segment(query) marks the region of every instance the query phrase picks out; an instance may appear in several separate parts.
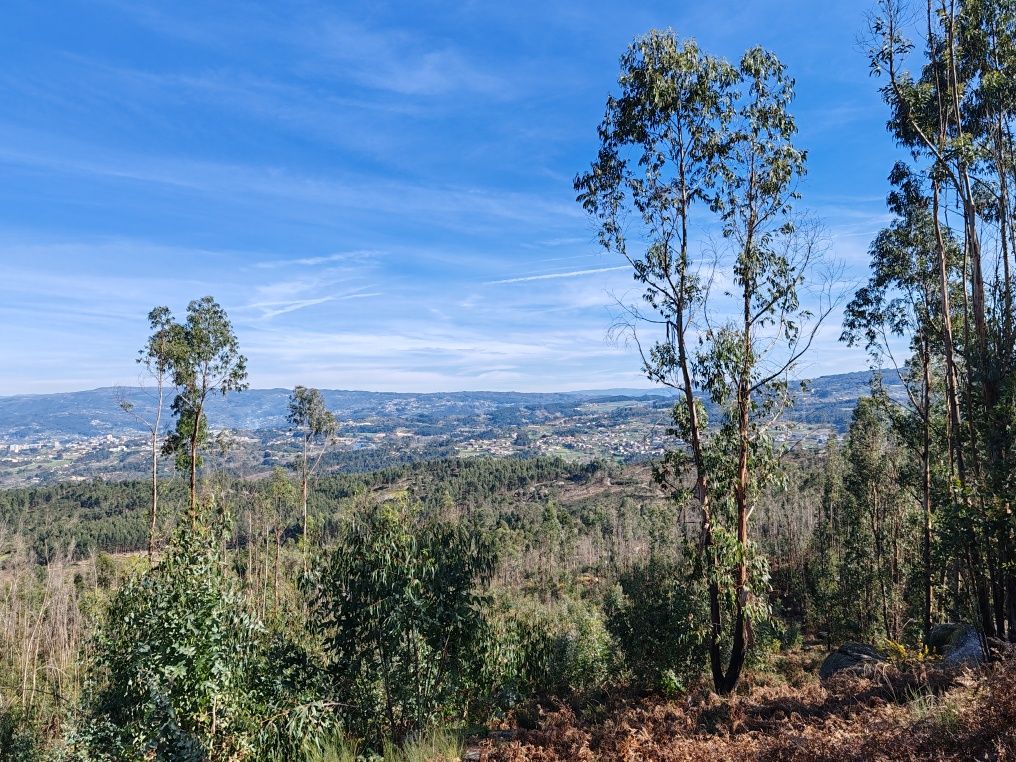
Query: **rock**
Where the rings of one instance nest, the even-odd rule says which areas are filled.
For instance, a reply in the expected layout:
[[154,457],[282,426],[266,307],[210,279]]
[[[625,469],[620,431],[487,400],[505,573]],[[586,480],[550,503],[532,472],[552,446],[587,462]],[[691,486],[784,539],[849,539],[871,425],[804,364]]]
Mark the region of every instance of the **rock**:
[[878,664],[886,662],[886,656],[871,645],[852,642],[848,642],[829,654],[822,663],[819,673],[820,679],[825,680],[835,674],[842,672],[849,672],[857,674],[866,674],[873,670]]
[[925,640],[926,644],[931,651],[940,655],[945,653],[953,637],[957,630],[965,625],[954,623],[940,623],[932,626]]
[[926,639],[926,643],[931,650],[943,657],[943,664],[947,666],[958,666],[982,663],[985,659],[984,643],[976,629],[972,625],[965,623],[942,623],[933,626]]
[[980,635],[972,625],[965,623],[944,623],[933,626],[926,640],[929,649],[943,656],[942,665],[953,667],[981,664],[985,659],[984,645]]
[[986,638],[989,656],[994,659],[1003,659],[1016,658],[1016,643],[1011,643],[1002,639],[990,637]]

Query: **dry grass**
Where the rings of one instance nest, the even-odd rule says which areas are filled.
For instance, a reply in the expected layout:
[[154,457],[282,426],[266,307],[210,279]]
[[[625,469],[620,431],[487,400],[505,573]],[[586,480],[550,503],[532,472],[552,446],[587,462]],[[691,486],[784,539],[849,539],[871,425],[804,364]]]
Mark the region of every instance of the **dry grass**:
[[486,741],[479,758],[488,762],[573,762],[593,760],[656,761],[664,762],[725,760],[894,760],[1016,760],[1016,662],[1007,661],[973,673],[945,673],[937,670],[902,672],[892,667],[869,679],[841,676],[823,686],[814,681],[799,687],[783,685],[753,687],[745,694],[725,701],[703,691],[682,701],[646,700],[622,703],[593,718],[580,716],[563,707],[542,716],[537,730],[520,730],[511,742]]

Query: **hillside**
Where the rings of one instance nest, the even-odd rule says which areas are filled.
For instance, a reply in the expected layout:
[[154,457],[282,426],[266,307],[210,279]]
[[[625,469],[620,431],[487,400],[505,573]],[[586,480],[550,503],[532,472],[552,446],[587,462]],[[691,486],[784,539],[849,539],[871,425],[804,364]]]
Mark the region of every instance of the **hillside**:
[[[492,392],[405,393],[338,390],[322,390],[326,403],[339,419],[352,423],[388,421],[417,426],[452,421],[473,421],[486,417],[495,423],[518,421],[538,410],[569,412],[588,401],[631,401],[649,407],[658,407],[662,399],[672,396],[670,390],[659,388],[631,389],[613,389],[542,393]],[[156,401],[152,390],[135,387],[107,387],[78,392],[0,396],[0,442],[32,441],[117,435],[146,430],[143,424],[120,409],[120,399],[130,400],[138,417],[148,420],[154,417]],[[252,389],[239,393],[209,398],[208,417],[213,428],[242,431],[285,428],[290,389]],[[828,424],[842,431],[848,421],[853,401],[868,392],[870,373],[863,371],[809,379],[807,391],[797,394],[797,403],[788,416],[796,420]],[[901,385],[894,374],[884,372],[885,384],[893,391]],[[168,393],[163,412],[168,420],[172,395]],[[504,411],[520,411],[516,416]]]
[[[556,393],[462,392],[421,394],[323,390],[324,400],[339,420],[339,438],[324,464],[331,471],[362,471],[438,457],[461,456],[556,456],[572,459],[607,458],[622,462],[639,462],[658,455],[668,443],[669,389],[613,389]],[[49,483],[63,479],[128,478],[144,473],[148,465],[143,421],[154,420],[155,402],[150,390],[134,388],[104,388],[73,393],[0,397],[0,485]],[[255,389],[209,400],[208,418],[211,429],[228,432],[228,457],[214,451],[208,454],[209,461],[236,474],[255,474],[292,461],[295,448],[286,424],[288,389]],[[808,382],[786,414],[781,435],[806,446],[821,446],[829,436],[844,434],[857,399],[869,392],[870,373],[859,372],[817,378]],[[885,383],[893,396],[903,396],[898,377],[885,373]],[[119,407],[123,398],[135,405],[133,417]],[[167,401],[163,422],[172,420]]]

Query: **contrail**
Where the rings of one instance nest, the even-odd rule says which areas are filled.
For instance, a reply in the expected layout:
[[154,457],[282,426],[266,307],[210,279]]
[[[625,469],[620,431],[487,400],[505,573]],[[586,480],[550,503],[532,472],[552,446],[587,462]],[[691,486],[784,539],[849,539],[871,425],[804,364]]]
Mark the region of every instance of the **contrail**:
[[574,277],[612,271],[616,271],[630,269],[628,265],[611,267],[581,270],[567,272],[546,274],[513,278],[486,282],[485,285],[491,285],[506,284],[522,282],[554,279]]

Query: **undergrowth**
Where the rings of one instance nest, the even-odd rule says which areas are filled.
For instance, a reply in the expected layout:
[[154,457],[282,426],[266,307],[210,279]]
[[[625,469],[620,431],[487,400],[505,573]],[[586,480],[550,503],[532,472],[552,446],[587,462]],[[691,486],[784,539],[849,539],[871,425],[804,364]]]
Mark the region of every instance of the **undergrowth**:
[[978,672],[947,672],[933,666],[902,669],[891,665],[878,674],[865,678],[841,675],[823,684],[813,681],[799,685],[758,682],[743,694],[724,700],[704,690],[680,700],[643,699],[624,701],[593,718],[567,706],[545,713],[535,730],[519,730],[512,741],[486,743],[480,758],[486,762],[589,762],[596,760],[659,760],[663,762],[725,760],[792,760],[802,762],[842,760],[1016,760],[1016,694],[1011,687],[1016,679],[1016,662],[1008,661],[983,668]]

